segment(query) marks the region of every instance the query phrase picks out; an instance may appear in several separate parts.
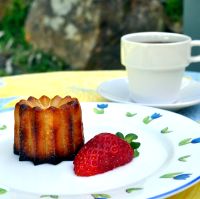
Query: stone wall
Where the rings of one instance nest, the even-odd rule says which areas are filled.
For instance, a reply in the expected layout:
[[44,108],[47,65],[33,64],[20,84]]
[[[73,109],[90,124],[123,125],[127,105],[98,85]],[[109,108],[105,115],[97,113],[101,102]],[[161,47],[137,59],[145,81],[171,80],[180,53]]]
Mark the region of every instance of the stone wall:
[[35,0],[32,6],[26,22],[26,37],[27,41],[34,45],[35,48],[39,48],[47,52],[51,52],[64,60],[75,69],[105,69],[122,68],[120,61],[120,37],[124,34],[132,32],[145,31],[159,31],[163,30],[163,9],[160,0],[83,0]]

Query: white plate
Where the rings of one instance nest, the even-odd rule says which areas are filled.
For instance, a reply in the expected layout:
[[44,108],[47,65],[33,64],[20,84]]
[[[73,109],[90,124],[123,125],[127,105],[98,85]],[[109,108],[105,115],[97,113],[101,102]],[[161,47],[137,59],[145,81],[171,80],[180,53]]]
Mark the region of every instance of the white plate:
[[[176,110],[194,105],[200,103],[200,83],[194,80],[189,79],[187,78],[183,78],[180,92],[179,97],[175,103],[169,104],[144,104],[142,105],[148,106],[166,109],[169,110]],[[97,92],[102,96],[107,99],[115,102],[126,103],[137,103],[132,101],[131,100],[129,96],[128,82],[127,78],[116,78],[118,79],[114,79],[107,81],[103,82],[97,89]]]
[[[0,126],[5,125],[8,127],[4,130],[0,130],[0,188],[9,189],[11,194],[17,191],[18,198],[22,199],[22,194],[27,194],[23,199],[32,198],[40,198],[41,196],[52,195],[67,199],[91,199],[95,198],[93,194],[106,194],[103,198],[107,195],[114,199],[145,198],[163,198],[172,195],[189,187],[200,180],[200,163],[199,159],[200,143],[200,126],[192,120],[174,113],[159,109],[131,104],[108,103],[108,107],[103,109],[97,107],[97,103],[82,103],[84,131],[86,140],[101,132],[108,132],[115,133],[119,131],[126,134],[132,132],[137,134],[141,143],[140,152],[140,156],[134,159],[131,163],[106,173],[90,177],[77,177],[73,171],[73,165],[71,161],[65,161],[57,165],[52,165],[46,164],[35,166],[30,162],[18,162],[18,156],[13,154],[13,112],[0,113]],[[102,195],[95,195],[100,197]]]

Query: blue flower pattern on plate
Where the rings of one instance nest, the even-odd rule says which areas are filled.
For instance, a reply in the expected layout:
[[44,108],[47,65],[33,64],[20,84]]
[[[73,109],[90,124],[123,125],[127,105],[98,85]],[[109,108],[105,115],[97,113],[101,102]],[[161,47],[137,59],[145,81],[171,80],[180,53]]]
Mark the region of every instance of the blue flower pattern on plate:
[[154,113],[150,116],[146,116],[143,120],[143,123],[148,124],[152,121],[161,117],[162,115],[159,113]]
[[103,109],[108,108],[108,104],[97,104],[97,108]]
[[173,178],[173,179],[178,180],[185,180],[191,176],[193,174],[180,174],[174,177]]
[[152,120],[155,119],[156,119],[162,116],[160,115],[162,114],[156,113],[155,113],[150,116]]
[[[184,173],[178,172],[176,173],[171,173],[163,175],[162,178],[170,178],[176,180],[185,180],[189,178],[192,174],[188,173]],[[14,100],[18,97],[9,97],[7,98],[0,98],[0,112],[8,110],[13,109],[13,107],[5,108],[5,106],[13,100]],[[154,113],[150,116],[148,116],[143,119],[143,123],[146,124],[150,123],[151,121],[161,117],[163,116],[159,113]],[[200,143],[200,137],[192,139],[192,138],[185,139],[181,141],[182,145],[184,145],[190,143],[195,144]],[[106,199],[111,198],[111,195],[105,194],[92,194],[91,196],[95,199]],[[108,108],[108,104],[97,104],[96,113],[98,114],[103,114],[99,112],[103,111],[104,113],[104,109],[107,108]],[[6,193],[7,191],[3,189],[0,188],[0,191],[3,190],[1,194]],[[184,156],[181,158],[185,158],[190,156]],[[1,80],[0,82],[0,86],[2,86],[1,84]],[[58,195],[57,197],[54,198],[58,198]]]
[[200,137],[197,138],[191,140],[192,145],[193,144],[195,144],[200,143]]
[[170,178],[176,180],[185,180],[191,176],[192,174],[180,172],[175,172],[173,173],[168,173],[161,176],[159,177],[162,178],[166,178],[164,179]]
[[97,108],[94,108],[93,111],[97,114],[104,114],[104,109],[107,108],[108,108],[108,104],[97,104]]
[[192,143],[190,144],[196,144],[200,143],[200,137],[196,138],[191,139],[193,138],[188,138],[184,139],[179,142],[179,146],[183,146],[187,144],[188,144]]

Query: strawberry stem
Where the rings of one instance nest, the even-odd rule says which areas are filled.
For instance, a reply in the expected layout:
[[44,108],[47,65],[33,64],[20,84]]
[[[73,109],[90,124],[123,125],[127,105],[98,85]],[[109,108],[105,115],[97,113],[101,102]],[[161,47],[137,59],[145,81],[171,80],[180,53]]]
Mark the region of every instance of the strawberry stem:
[[130,133],[125,136],[122,134],[124,133],[118,132],[117,131],[116,136],[117,136],[122,139],[129,143],[134,152],[134,157],[138,157],[139,155],[138,147],[139,148],[141,144],[142,143],[138,142],[133,141],[139,138],[138,137],[136,134],[132,133]]

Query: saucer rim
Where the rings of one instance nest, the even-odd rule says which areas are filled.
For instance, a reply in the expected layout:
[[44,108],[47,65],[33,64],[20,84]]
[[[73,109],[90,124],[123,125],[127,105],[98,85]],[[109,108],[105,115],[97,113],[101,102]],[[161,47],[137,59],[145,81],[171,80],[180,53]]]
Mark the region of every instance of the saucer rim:
[[[120,103],[140,104],[140,105],[152,107],[161,108],[170,110],[174,110],[182,108],[185,108],[191,106],[196,105],[200,103],[200,99],[196,99],[188,101],[182,102],[181,102],[178,100],[173,103],[160,104],[156,104],[140,103],[132,101],[129,96],[129,100],[123,99],[116,99],[116,96],[112,96],[108,94],[103,91],[102,90],[103,85],[107,84],[107,83],[115,81],[119,81],[120,80],[124,82],[128,81],[127,78],[128,77],[118,77],[120,78],[115,78],[107,80],[103,82],[98,86],[96,90],[98,94],[102,96],[104,98],[110,101]],[[200,86],[200,82],[193,79],[186,77],[184,77],[182,78],[190,83],[195,82],[193,83],[199,84],[199,88]]]

